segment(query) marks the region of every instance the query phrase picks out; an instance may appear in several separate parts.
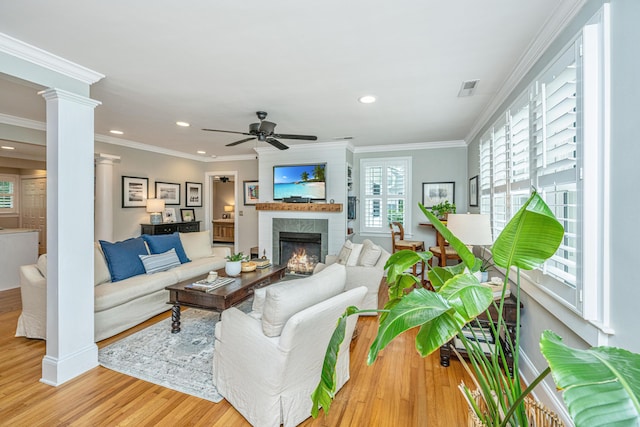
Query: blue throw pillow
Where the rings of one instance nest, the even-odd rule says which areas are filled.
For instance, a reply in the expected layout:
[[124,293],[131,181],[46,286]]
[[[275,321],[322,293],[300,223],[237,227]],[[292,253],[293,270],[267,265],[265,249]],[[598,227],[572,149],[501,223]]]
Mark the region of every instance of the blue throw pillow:
[[141,237],[128,239],[123,241],[112,243],[101,240],[99,241],[107,263],[111,276],[112,282],[123,280],[130,277],[146,273],[144,266],[138,255],[147,255],[148,253],[143,239]]
[[166,252],[171,249],[175,249],[177,255],[181,263],[186,263],[191,261],[187,256],[182,245],[178,232],[167,235],[148,235],[144,234],[141,236],[147,244],[152,255],[153,254],[160,254]]
[[173,248],[168,251],[164,253],[160,254],[152,255],[139,255],[139,257],[143,263],[145,269],[147,274],[152,274],[158,272],[164,271],[172,268],[181,265],[180,261],[178,257],[174,248]]

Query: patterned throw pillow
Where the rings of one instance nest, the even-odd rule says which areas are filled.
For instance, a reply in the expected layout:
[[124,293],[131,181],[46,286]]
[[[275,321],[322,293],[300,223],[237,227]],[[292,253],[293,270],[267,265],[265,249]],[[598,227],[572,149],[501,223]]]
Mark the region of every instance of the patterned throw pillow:
[[181,265],[180,261],[175,250],[173,248],[168,251],[161,254],[143,255],[138,255],[143,264],[147,274],[152,274],[158,272],[167,270]]
[[339,264],[344,265],[346,266],[353,247],[351,241],[347,240],[344,244],[340,251],[336,262]]

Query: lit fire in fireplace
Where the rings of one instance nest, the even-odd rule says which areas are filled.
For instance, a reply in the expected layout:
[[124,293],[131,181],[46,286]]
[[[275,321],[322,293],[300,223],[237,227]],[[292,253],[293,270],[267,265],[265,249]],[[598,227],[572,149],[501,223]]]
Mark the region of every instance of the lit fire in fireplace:
[[312,274],[314,269],[316,265],[319,261],[317,256],[313,255],[309,256],[304,248],[297,248],[293,253],[287,263],[287,271],[292,273],[305,274]]

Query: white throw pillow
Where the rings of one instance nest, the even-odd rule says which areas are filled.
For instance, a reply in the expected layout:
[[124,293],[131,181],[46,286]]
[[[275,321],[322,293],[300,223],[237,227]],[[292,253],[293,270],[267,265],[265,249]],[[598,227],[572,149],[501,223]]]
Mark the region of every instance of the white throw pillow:
[[349,266],[356,266],[363,248],[363,244],[353,243],[352,244],[352,249],[347,261],[346,265]]
[[94,285],[96,286],[101,284],[106,283],[111,281],[111,277],[109,269],[99,243],[94,242]]
[[254,289],[254,297],[252,307],[252,312],[261,317],[264,308],[264,304],[266,297],[266,291],[267,287],[262,288]]
[[264,334],[269,337],[275,337],[280,335],[287,321],[295,314],[309,307],[345,291],[346,271],[344,266],[339,264],[332,264],[317,274],[307,278],[287,281],[267,287],[262,316],[262,325]]
[[382,249],[369,240],[368,239],[363,241],[363,248],[360,257],[358,261],[358,265],[368,267],[372,267],[376,265],[382,253]]
[[348,240],[346,240],[338,255],[336,263],[343,265],[346,265],[352,250],[352,242]]
[[187,233],[179,233],[180,240],[187,256],[190,260],[212,256],[212,241],[209,230],[204,231]]
[[38,259],[36,265],[37,269],[39,270],[43,277],[47,278],[47,254],[42,254]]

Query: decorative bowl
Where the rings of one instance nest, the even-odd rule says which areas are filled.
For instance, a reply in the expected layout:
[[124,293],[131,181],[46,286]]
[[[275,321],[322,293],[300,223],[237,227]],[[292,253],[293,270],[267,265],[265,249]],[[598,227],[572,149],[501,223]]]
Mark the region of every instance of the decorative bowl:
[[244,272],[250,272],[255,270],[258,264],[252,261],[247,261],[249,262],[242,262],[241,265],[241,271]]

